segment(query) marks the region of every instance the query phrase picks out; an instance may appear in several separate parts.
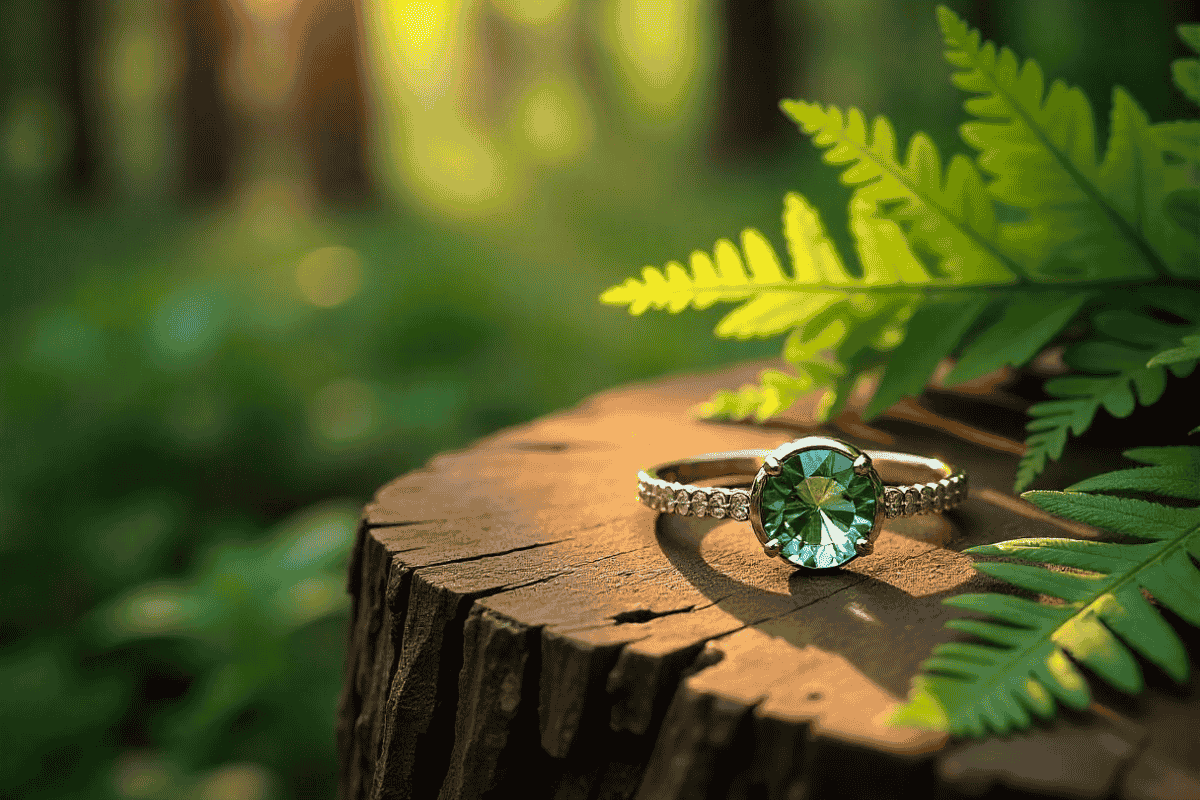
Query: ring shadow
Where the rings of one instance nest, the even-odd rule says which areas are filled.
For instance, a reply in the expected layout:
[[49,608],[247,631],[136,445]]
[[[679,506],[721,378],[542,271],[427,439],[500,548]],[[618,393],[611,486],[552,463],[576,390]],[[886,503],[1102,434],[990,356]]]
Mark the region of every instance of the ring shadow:
[[[915,594],[870,573],[870,557],[859,558],[840,568],[813,570],[793,568],[781,559],[765,559],[759,543],[743,522],[660,514],[656,526],[656,538],[669,562],[702,594],[746,625],[781,638],[798,648],[813,646],[846,658],[868,678],[900,700],[908,694],[910,681],[935,644],[953,639],[957,635],[943,626],[944,621],[957,613],[941,604],[942,599],[977,584],[980,591],[994,588],[994,582],[970,570],[960,580],[939,590],[926,584],[922,594]],[[891,524],[883,530],[878,543],[893,551],[888,561],[897,570],[921,569],[921,560],[943,570],[946,555],[953,557],[956,548],[945,548],[947,534],[961,527],[953,510],[940,516],[890,522],[933,521],[903,529]],[[907,557],[897,551],[914,548],[918,551]]]

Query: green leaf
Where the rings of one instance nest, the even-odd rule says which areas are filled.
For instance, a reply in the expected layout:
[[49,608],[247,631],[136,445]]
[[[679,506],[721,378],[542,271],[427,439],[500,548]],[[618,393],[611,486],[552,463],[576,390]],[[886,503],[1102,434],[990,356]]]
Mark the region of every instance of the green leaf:
[[[975,637],[980,641],[955,641],[936,646],[915,680],[907,702],[894,714],[892,722],[975,736],[1026,729],[1038,718],[1050,718],[1057,704],[1084,709],[1090,702],[1090,687],[1071,659],[1087,666],[1100,679],[1125,692],[1136,693],[1145,685],[1137,653],[1182,684],[1189,674],[1187,653],[1177,633],[1142,592],[1194,625],[1200,625],[1200,571],[1192,559],[1200,550],[1200,507],[1180,508],[1143,500],[1072,491],[1028,493],[1023,497],[1056,515],[1138,537],[1146,543],[1132,545],[1073,539],[1021,539],[967,549],[971,555],[1006,559],[977,563],[978,570],[1021,588],[1060,599],[1058,606],[1000,594],[951,596],[945,604],[979,614],[980,618],[951,618],[946,627]],[[1198,498],[1194,482],[1187,495],[1178,495],[1178,477],[1162,470],[1200,470],[1200,447],[1134,449],[1129,456],[1153,466],[1102,475],[1076,486]],[[1167,478],[1157,485],[1155,476]]]
[[1144,500],[1099,494],[1046,491],[1023,492],[1022,498],[1051,513],[1094,526],[1142,538],[1156,538],[1187,530],[1200,523],[1200,509],[1172,507]]
[[[1067,363],[1079,374],[1047,381],[1044,389],[1054,400],[1033,405],[1029,410],[1027,450],[1018,466],[1016,488],[1020,490],[1028,486],[1045,467],[1046,463],[1061,456],[1070,435],[1080,435],[1089,429],[1097,413],[1103,409],[1118,419],[1129,416],[1138,404],[1151,405],[1161,398],[1167,384],[1167,370],[1181,377],[1191,373],[1198,358],[1193,352],[1189,327],[1165,323],[1153,317],[1160,310],[1186,318],[1200,315],[1200,295],[1183,289],[1164,291],[1148,289],[1138,295],[1143,301],[1141,308],[1106,312],[1095,317],[1096,328],[1112,338],[1081,342],[1068,349],[1065,356]],[[1183,339],[1185,347],[1171,348]]]
[[1031,58],[1022,64],[1011,50],[984,41],[950,10],[940,6],[938,13],[946,46],[946,60],[959,69],[951,78],[958,87],[977,96],[966,101],[965,109],[979,120],[961,125],[962,139],[978,151],[978,166],[992,177],[987,189],[998,202],[1027,211],[1027,222],[1001,229],[1000,241],[1024,252],[1039,252],[1043,258],[1034,271],[1040,274],[1122,274],[1134,264],[1146,276],[1171,272],[1145,224],[1161,205],[1162,158],[1151,135],[1148,120],[1132,98],[1122,90],[1115,90],[1111,136],[1104,162],[1097,161],[1094,118],[1090,103],[1079,89],[1055,80],[1047,89],[1041,68]]
[[915,395],[921,392],[943,356],[949,352],[988,304],[986,294],[960,296],[951,301],[937,301],[926,304],[910,320],[904,341],[898,346],[889,360],[878,387],[865,412],[867,418],[875,416],[906,395]]
[[[1194,59],[1178,59],[1172,63],[1172,72],[1175,84],[1192,102],[1200,105],[1200,62]],[[1195,52],[1200,53],[1200,26],[1194,25],[1178,25],[1177,31],[1181,39]]]
[[1183,230],[1194,236],[1200,236],[1200,189],[1186,188],[1174,190],[1164,197],[1164,212],[1168,218]]
[[917,297],[911,286],[932,283],[899,234],[889,235],[890,222],[858,216],[854,221],[858,247],[872,252],[862,279],[849,273],[828,237],[815,210],[799,195],[792,193],[785,198],[784,229],[792,262],[793,277],[786,275],[774,249],[761,233],[750,228],[743,232],[741,250],[728,240],[718,240],[712,256],[698,251],[691,254],[690,271],[675,261],[662,268],[644,267],[641,280],[630,278],[600,295],[603,303],[627,306],[635,316],[649,309],[663,309],[676,313],[688,307],[706,308],[717,302],[740,302],[717,326],[718,336],[742,338],[777,335],[814,318],[848,300],[859,306],[870,305],[870,296],[876,293]]
[[1162,351],[1150,359],[1147,363],[1148,367],[1189,362],[1195,362],[1200,359],[1200,334],[1181,337],[1182,346]]
[[774,371],[758,386],[745,386],[735,393],[723,392],[699,408],[703,415],[737,420],[751,416],[761,420],[786,408],[806,391],[822,387],[834,390],[830,402],[847,388],[839,381],[846,371],[828,359],[827,351],[835,350],[841,363],[854,358],[863,350],[895,346],[886,340],[888,332],[902,329],[903,323],[921,301],[920,286],[948,285],[930,275],[913,255],[896,223],[870,215],[868,207],[859,203],[851,218],[852,233],[865,274],[860,278],[849,273],[812,207],[799,194],[789,193],[785,199],[783,225],[793,275],[786,274],[774,249],[761,234],[750,229],[743,233],[741,250],[728,240],[718,241],[712,256],[699,252],[691,254],[690,270],[673,261],[661,269],[645,267],[641,280],[631,278],[607,290],[600,299],[607,304],[626,305],[634,315],[652,308],[678,312],[688,307],[705,308],[719,301],[740,303],[717,324],[716,335],[731,338],[767,337],[790,332],[784,356],[798,369],[794,377]]
[[1110,472],[1087,479],[1068,487],[1069,492],[1121,491],[1130,492],[1155,493],[1165,496],[1200,501],[1200,450],[1189,447],[1170,447],[1166,448],[1143,448],[1126,452],[1127,457],[1153,466]]
[[858,187],[852,205],[866,205],[869,214],[879,214],[902,224],[912,245],[937,256],[937,271],[961,284],[1008,283],[1024,269],[995,245],[997,229],[994,207],[985,192],[978,171],[962,156],[954,158],[944,176],[937,150],[929,137],[920,133],[911,138],[903,165],[897,156],[894,130],[885,116],[876,117],[869,130],[861,111],[852,107],[844,113],[837,107],[787,99],[780,106],[812,139],[815,146],[824,149],[823,158],[832,165],[849,165],[841,175],[844,183]]
[[999,320],[979,334],[966,348],[955,366],[946,378],[946,384],[952,385],[974,379],[1006,365],[1021,366],[1040,352],[1077,314],[1090,297],[1089,293],[1076,293],[1047,290],[1041,293],[1015,299],[1006,306]]

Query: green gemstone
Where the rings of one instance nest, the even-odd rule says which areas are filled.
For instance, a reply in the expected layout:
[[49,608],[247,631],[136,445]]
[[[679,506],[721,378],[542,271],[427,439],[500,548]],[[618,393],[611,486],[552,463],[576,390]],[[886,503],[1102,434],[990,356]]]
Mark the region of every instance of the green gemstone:
[[795,565],[812,568],[827,568],[842,565],[857,555],[855,544],[866,541],[873,527],[881,485],[874,473],[858,475],[853,471],[853,458],[832,449],[813,448],[789,455],[781,463],[781,475],[766,477],[761,494],[760,511],[763,528],[769,539],[777,539],[780,544],[780,555]]

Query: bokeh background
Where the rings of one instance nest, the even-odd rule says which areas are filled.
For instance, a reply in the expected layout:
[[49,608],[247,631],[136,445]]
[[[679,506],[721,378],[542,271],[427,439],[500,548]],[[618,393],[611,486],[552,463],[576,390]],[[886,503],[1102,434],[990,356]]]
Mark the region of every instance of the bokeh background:
[[[947,82],[932,3],[909,0],[443,0],[5,0],[0,6],[0,354],[0,798],[331,798],[335,792],[333,717],[339,686],[346,613],[343,572],[358,510],[377,486],[433,455],[624,381],[774,353],[778,343],[716,342],[708,332],[721,311],[632,319],[595,301],[606,285],[754,225],[779,244],[780,196],[791,188],[810,196],[843,241],[846,193],[776,109],[780,97],[802,97],[889,113],[904,136],[925,128],[944,150],[955,150],[961,99]],[[1197,2],[974,1],[951,4],[975,26],[1084,88],[1105,117],[1112,83],[1126,84],[1156,120],[1190,115],[1168,79],[1175,23],[1200,20]]]

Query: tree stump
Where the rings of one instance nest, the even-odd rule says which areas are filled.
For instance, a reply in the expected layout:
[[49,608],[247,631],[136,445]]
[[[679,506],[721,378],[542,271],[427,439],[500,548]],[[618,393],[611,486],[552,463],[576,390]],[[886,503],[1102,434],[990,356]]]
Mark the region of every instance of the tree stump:
[[[951,593],[1011,590],[973,570],[965,547],[1023,536],[1095,536],[1091,528],[1056,520],[1011,495],[1026,404],[1000,376],[902,403],[868,426],[851,411],[825,426],[812,425],[811,403],[765,425],[708,423],[687,413],[714,390],[748,381],[762,365],[748,365],[716,374],[677,378],[605,392],[572,409],[489,437],[468,450],[445,454],[382,488],[365,510],[349,572],[353,611],[338,729],[342,798],[836,798],[922,796],[1200,797],[1199,682],[1179,688],[1145,662],[1149,690],[1131,699],[1093,683],[1097,701],[1087,713],[1067,713],[1030,733],[979,740],[958,740],[885,722],[934,644],[956,637],[942,625],[960,612],[940,604]],[[888,521],[873,554],[825,574],[797,571],[780,560],[765,558],[747,523],[656,514],[635,501],[636,470],[675,458],[723,450],[766,448],[820,430],[862,446],[936,455],[969,471],[972,497],[952,513]],[[1196,664],[1200,645],[1192,628],[1176,623]]]

